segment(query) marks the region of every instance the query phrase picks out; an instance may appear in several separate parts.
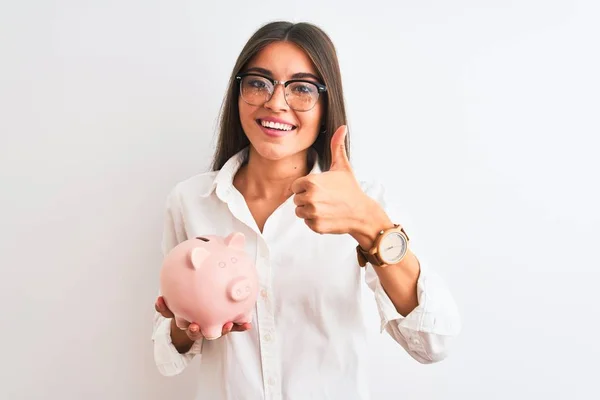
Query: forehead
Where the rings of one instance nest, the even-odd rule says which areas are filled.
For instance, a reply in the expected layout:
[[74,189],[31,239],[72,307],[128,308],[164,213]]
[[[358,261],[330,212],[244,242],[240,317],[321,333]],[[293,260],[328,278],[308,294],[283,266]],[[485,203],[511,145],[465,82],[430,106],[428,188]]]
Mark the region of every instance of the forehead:
[[276,42],[270,44],[259,52],[249,63],[247,68],[258,67],[270,70],[276,79],[284,79],[288,78],[294,74],[303,72],[310,73],[317,76],[319,75],[317,71],[309,57],[301,48],[294,44],[289,42]]

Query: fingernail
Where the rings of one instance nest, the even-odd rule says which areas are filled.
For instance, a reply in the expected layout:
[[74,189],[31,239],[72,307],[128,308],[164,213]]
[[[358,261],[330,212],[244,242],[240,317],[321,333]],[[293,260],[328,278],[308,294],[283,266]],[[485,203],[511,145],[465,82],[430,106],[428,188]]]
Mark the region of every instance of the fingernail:
[[190,327],[190,331],[196,333],[198,330],[198,326],[194,325]]

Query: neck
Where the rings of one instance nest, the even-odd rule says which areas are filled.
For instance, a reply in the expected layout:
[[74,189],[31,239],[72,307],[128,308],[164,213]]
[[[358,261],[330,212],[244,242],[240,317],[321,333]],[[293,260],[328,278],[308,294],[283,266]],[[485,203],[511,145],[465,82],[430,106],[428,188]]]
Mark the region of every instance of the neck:
[[272,200],[286,198],[292,195],[291,187],[293,182],[297,179],[308,174],[309,170],[307,155],[308,151],[306,150],[280,160],[270,160],[261,156],[251,146],[249,150],[248,159],[246,163],[239,170],[234,180],[234,184],[243,195],[248,198],[268,200]]

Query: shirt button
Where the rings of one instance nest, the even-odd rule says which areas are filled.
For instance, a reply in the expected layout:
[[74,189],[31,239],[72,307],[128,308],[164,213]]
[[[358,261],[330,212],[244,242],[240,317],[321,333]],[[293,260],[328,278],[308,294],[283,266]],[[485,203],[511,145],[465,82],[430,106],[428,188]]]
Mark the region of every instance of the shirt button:
[[264,289],[262,289],[261,292],[261,297],[264,299],[268,298],[267,297],[267,291]]
[[275,384],[275,379],[271,377],[268,379],[268,383],[271,387],[272,386]]
[[272,336],[268,333],[266,333],[264,337],[265,341],[269,342],[270,341],[272,340]]
[[413,338],[412,342],[414,343],[412,344],[418,345],[420,342],[418,338]]

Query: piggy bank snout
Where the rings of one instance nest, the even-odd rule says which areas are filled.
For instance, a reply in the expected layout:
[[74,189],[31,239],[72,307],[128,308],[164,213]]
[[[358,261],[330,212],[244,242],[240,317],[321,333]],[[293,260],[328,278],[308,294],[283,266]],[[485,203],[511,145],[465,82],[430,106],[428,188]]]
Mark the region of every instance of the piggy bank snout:
[[246,299],[251,295],[252,291],[252,282],[247,278],[244,277],[233,280],[228,287],[228,293],[231,300],[238,302],[242,301]]

